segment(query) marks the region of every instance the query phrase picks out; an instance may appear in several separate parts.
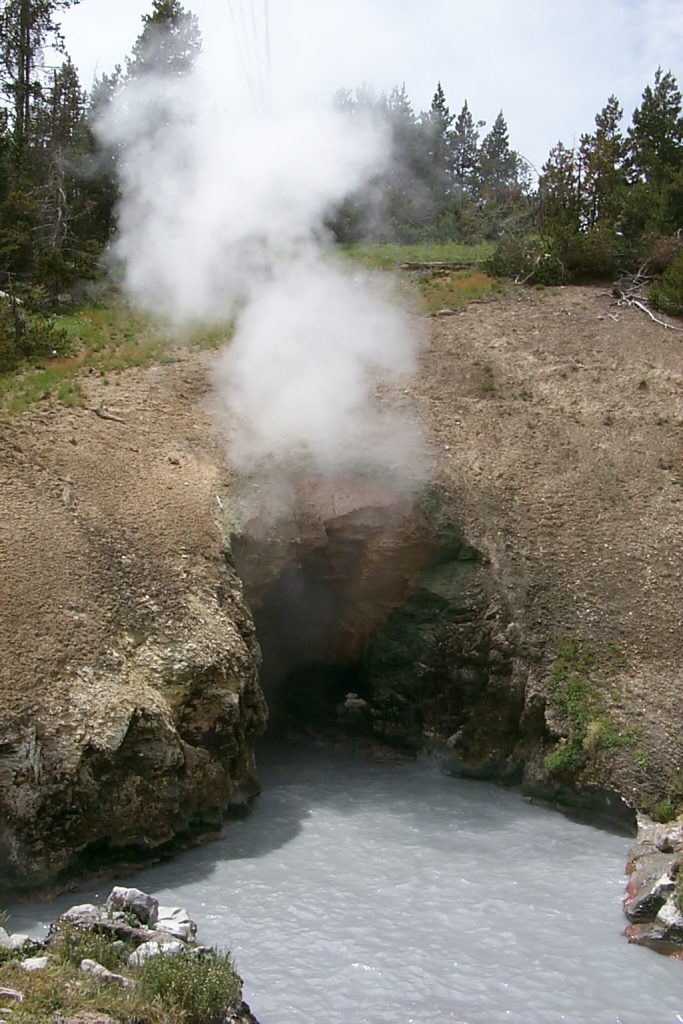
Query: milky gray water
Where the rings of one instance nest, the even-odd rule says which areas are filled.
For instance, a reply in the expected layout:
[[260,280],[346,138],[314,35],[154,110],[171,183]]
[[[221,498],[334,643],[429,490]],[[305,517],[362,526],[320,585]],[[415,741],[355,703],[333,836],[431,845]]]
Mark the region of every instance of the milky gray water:
[[[426,763],[372,764],[355,754],[312,748],[273,748],[260,758],[264,791],[249,817],[231,824],[226,838],[121,880],[155,893],[163,902],[184,905],[199,922],[201,940],[230,947],[245,982],[245,996],[262,1024],[637,1024],[683,1023],[683,964],[627,944],[622,935],[623,870],[629,841],[523,802],[518,795],[486,784],[448,778]],[[62,897],[54,904],[12,908],[11,929],[34,931],[70,904],[92,899],[92,891]]]

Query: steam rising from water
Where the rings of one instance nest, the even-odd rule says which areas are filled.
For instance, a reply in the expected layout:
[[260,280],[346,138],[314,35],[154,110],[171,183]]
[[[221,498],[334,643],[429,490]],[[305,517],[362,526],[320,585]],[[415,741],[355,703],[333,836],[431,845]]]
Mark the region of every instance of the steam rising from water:
[[357,463],[395,470],[399,464],[419,461],[419,436],[377,401],[376,387],[413,371],[419,338],[414,323],[389,290],[333,254],[321,224],[330,207],[371,177],[389,157],[387,141],[376,123],[336,111],[329,105],[298,102],[257,111],[251,103],[225,103],[226,84],[212,68],[201,65],[183,79],[149,76],[128,83],[101,121],[100,136],[118,148],[122,197],[115,254],[123,264],[125,289],[137,304],[181,327],[236,318],[235,338],[221,356],[214,376],[234,464],[242,470],[297,461],[331,474]]

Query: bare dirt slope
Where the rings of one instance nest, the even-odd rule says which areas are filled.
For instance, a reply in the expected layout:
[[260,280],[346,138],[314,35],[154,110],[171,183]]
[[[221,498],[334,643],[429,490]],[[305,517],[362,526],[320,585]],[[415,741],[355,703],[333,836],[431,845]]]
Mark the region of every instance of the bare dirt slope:
[[[610,696],[617,721],[638,730],[639,764],[630,750],[610,756],[605,773],[622,757],[619,785],[637,796],[648,790],[647,777],[672,774],[683,765],[681,643],[683,619],[681,541],[683,502],[682,430],[683,336],[650,323],[640,311],[617,309],[603,288],[576,288],[536,291],[511,287],[504,298],[430,321],[430,344],[423,354],[421,371],[403,397],[424,421],[437,460],[437,476],[456,498],[469,539],[488,555],[529,638],[546,650],[558,636],[569,635],[601,648],[618,642],[624,664]],[[211,355],[194,353],[166,366],[124,372],[113,387],[94,375],[84,380],[88,409],[70,410],[55,406],[25,414],[0,426],[0,554],[2,558],[0,656],[4,721],[27,721],[42,709],[68,703],[64,667],[105,658],[113,633],[132,636],[152,621],[171,632],[187,613],[187,587],[196,595],[217,593],[216,561],[223,557],[216,498],[229,480],[223,449],[203,408]],[[100,418],[92,411],[104,403],[123,423]],[[248,633],[243,613],[234,601],[233,613]]]
[[673,776],[683,765],[683,444],[683,334],[664,330],[635,309],[618,309],[604,287],[570,287],[543,291],[511,288],[506,299],[435,320],[421,375],[413,389],[439,459],[439,476],[457,497],[470,538],[491,556],[529,633],[542,647],[565,635],[604,650],[617,643],[622,667],[608,696],[612,713],[624,728],[633,728],[641,765],[633,764],[633,750],[611,754],[605,765],[605,783],[620,760],[621,789],[642,795],[647,775]]
[[[64,663],[86,659],[109,641],[113,629],[122,624],[132,629],[152,613],[172,620],[189,566],[196,578],[205,560],[209,579],[211,559],[219,559],[223,542],[216,525],[221,468],[220,450],[207,421],[195,404],[206,387],[202,358],[122,374],[119,386],[107,385],[95,374],[84,379],[88,409],[67,409],[57,405],[24,414],[0,426],[0,475],[3,630],[0,636],[0,665],[10,672],[5,700],[25,704],[27,691],[39,700],[40,680],[60,672]],[[100,418],[93,410],[102,405],[121,421]]]

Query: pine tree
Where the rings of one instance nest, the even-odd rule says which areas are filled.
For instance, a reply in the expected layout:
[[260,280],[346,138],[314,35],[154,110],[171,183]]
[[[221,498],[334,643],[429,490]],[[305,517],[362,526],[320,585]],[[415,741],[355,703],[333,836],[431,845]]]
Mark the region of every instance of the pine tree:
[[632,180],[643,181],[656,187],[664,186],[683,165],[683,135],[682,98],[675,79],[670,71],[663,73],[660,66],[655,73],[654,88],[648,85],[644,91],[641,106],[634,111],[631,126],[628,131],[628,164]]
[[392,148],[392,160],[384,181],[384,219],[389,235],[397,239],[410,237],[411,232],[428,222],[431,211],[431,195],[429,187],[429,162],[423,123],[416,116],[404,85],[393,89],[386,100],[385,115],[391,132]]
[[539,182],[539,226],[548,246],[564,264],[581,227],[580,206],[580,178],[575,151],[568,148],[560,141],[550,152],[548,160],[543,166]]
[[63,49],[63,43],[56,20],[56,13],[71,6],[76,0],[6,0],[0,14],[0,88],[11,109],[10,121],[13,140],[14,162],[17,173],[25,170],[30,146],[33,114],[36,103],[41,97],[44,81],[43,52],[48,45],[58,50]]
[[452,187],[453,165],[452,126],[455,119],[448,106],[440,80],[428,111],[423,117],[426,141],[429,148],[429,160],[432,171],[434,197],[437,204],[443,201],[451,193]]
[[591,230],[599,225],[603,227],[614,227],[618,221],[624,198],[623,191],[625,185],[624,160],[626,148],[620,128],[622,110],[616,97],[612,95],[595,119],[595,131],[591,134],[585,134],[580,138],[579,159],[581,171],[581,214],[583,226]]
[[191,71],[201,51],[202,42],[197,17],[184,9],[179,0],[153,0],[151,13],[143,16],[143,30],[133,46],[131,57],[127,61],[127,72],[130,77],[152,74],[174,77],[181,77]]
[[479,130],[486,122],[480,121],[475,123],[469,109],[467,100],[465,100],[463,107],[453,126],[452,139],[453,178],[456,190],[476,197],[479,188],[480,177]]
[[490,131],[483,139],[480,151],[480,171],[482,196],[487,199],[499,200],[504,198],[511,192],[520,192],[520,157],[510,148],[507,124],[501,110],[496,118]]

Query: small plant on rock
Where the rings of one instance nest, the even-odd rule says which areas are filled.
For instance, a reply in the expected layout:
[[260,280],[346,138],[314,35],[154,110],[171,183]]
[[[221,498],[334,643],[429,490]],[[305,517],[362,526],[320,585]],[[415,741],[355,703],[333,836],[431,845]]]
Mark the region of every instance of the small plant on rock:
[[51,949],[61,962],[79,966],[82,960],[90,959],[113,971],[119,970],[126,960],[133,948],[132,944],[116,941],[113,935],[91,930],[81,930],[65,922],[60,924],[50,943]]

